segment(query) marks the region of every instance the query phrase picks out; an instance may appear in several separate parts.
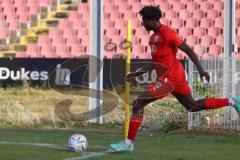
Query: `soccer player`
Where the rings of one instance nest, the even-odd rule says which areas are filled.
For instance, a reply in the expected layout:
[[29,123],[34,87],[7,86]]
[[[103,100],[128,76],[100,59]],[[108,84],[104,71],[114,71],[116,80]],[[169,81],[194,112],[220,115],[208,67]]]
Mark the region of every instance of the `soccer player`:
[[[174,95],[179,102],[190,112],[194,112],[203,110],[214,109],[226,106],[233,106],[240,115],[240,96],[233,98],[234,97],[226,98],[207,98],[199,100],[194,100],[191,93],[190,89],[186,81],[184,69],[181,63],[176,58],[177,47],[178,48],[185,52],[193,62],[196,66],[200,75],[201,79],[205,78],[209,82],[210,78],[209,74],[203,69],[198,59],[196,54],[176,33],[173,29],[160,23],[160,18],[162,17],[162,13],[158,7],[149,5],[142,8],[139,13],[142,17],[143,25],[148,32],[153,31],[153,35],[151,35],[149,44],[151,49],[153,67],[148,67],[137,72],[133,72],[128,74],[126,78],[129,81],[137,76],[147,72],[155,68],[157,72],[159,77],[157,81],[152,84],[148,86],[146,91],[140,94],[140,96],[133,102],[132,107],[132,115],[130,120],[128,136],[127,139],[119,143],[110,145],[111,148],[118,152],[133,151],[134,147],[133,143],[139,128],[142,122],[143,118],[143,111],[145,106],[150,103],[154,101],[162,98],[166,96],[170,92]],[[161,69],[164,65],[167,69],[165,74],[161,73]]]

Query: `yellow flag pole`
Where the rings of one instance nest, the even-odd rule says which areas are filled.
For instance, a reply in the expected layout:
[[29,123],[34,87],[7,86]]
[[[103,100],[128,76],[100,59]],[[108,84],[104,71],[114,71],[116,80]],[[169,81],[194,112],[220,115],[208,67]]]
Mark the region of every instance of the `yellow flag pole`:
[[[126,80],[125,85],[125,96],[126,100],[125,109],[125,139],[127,138],[128,134],[130,118],[130,82],[127,82]],[[126,52],[127,52],[126,55],[126,75],[130,72],[131,56],[131,42],[132,26],[132,21],[130,20],[128,20],[127,27],[127,47],[128,45]]]

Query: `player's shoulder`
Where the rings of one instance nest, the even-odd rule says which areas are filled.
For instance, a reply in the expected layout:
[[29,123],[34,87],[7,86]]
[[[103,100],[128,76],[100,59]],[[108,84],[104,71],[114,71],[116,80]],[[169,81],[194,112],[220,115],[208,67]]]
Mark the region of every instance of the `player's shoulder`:
[[176,31],[172,28],[168,26],[161,24],[161,31],[164,33],[176,33]]

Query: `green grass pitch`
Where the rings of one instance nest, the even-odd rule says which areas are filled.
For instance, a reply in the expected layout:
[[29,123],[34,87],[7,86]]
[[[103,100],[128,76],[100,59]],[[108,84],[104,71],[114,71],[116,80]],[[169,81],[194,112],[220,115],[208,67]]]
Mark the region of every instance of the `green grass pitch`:
[[[11,129],[0,129],[0,160],[78,160],[82,159],[99,160],[175,160],[217,160],[221,159],[228,160],[240,160],[240,134],[234,133],[205,133],[177,132],[169,134],[151,133],[140,133],[136,140],[136,148],[134,152],[117,154],[105,154],[109,144],[117,142],[121,140],[123,135],[121,132],[101,131],[86,131],[88,130],[80,131],[58,130],[43,130]],[[67,141],[69,136],[75,133],[82,133],[88,138],[89,146],[86,153],[75,153],[67,151]]]

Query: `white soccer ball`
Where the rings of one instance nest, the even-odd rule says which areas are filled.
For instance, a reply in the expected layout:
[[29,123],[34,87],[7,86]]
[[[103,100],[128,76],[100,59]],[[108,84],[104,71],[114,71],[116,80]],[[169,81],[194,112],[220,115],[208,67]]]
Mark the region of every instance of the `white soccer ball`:
[[71,136],[68,141],[69,150],[75,152],[81,152],[86,150],[88,145],[88,144],[87,140],[85,136],[81,134],[75,134]]

